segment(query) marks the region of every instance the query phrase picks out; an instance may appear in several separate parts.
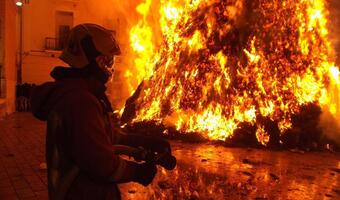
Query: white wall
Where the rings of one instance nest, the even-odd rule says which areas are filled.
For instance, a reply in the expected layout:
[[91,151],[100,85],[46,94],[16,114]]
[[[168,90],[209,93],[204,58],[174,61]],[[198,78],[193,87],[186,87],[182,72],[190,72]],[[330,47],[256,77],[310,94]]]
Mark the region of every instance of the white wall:
[[57,58],[60,53],[56,52],[52,53],[45,52],[45,38],[48,37],[56,38],[56,11],[55,7],[56,1],[52,0],[35,0],[28,3],[30,4],[25,4],[23,8],[23,45],[24,51],[22,71],[22,81],[28,83],[33,83],[40,84],[46,81],[52,80],[49,75],[52,68],[57,65],[63,65],[63,63]]

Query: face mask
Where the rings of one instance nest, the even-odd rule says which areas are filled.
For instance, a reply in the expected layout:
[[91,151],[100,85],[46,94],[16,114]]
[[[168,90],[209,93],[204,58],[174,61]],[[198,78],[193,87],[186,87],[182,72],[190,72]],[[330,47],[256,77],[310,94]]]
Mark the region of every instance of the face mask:
[[97,65],[102,72],[104,73],[107,80],[107,81],[111,79],[112,79],[113,74],[114,70],[113,63],[114,65],[114,57],[112,56],[101,56],[103,55],[96,57],[96,61]]

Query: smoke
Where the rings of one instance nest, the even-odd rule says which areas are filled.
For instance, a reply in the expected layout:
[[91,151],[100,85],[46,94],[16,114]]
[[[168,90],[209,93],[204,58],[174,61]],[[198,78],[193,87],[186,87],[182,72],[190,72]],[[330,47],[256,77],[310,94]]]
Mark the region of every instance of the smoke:
[[[119,97],[112,99],[116,108],[122,108],[125,104],[126,100],[131,96],[133,92],[138,86],[141,83],[144,72],[143,66],[140,65],[143,63],[147,66],[147,57],[154,54],[149,52],[150,48],[154,50],[163,42],[163,40],[159,23],[160,16],[159,11],[159,1],[145,0],[130,1],[110,0],[105,1],[110,1],[117,5],[115,9],[120,19],[119,33],[117,36],[123,54],[120,58],[119,63],[116,63],[116,67],[115,80],[121,83],[118,87],[113,85],[113,90],[112,94],[119,93]],[[143,52],[147,52],[149,55],[138,55],[131,45],[131,33],[134,29],[135,34],[138,33],[138,38],[134,37],[135,43],[145,48]],[[140,10],[148,10],[144,15]],[[148,45],[144,42],[150,43]],[[151,28],[150,30],[146,28]]]
[[330,139],[334,141],[338,144],[340,145],[340,130],[339,117],[335,118],[330,112],[324,109],[322,114],[321,117],[320,125],[322,129],[324,134]]
[[340,31],[340,1],[338,0],[330,0],[328,6],[330,16],[329,17],[329,27],[328,27],[330,31],[330,39],[333,45],[335,50],[334,55],[336,58],[338,65],[340,62],[340,58],[339,54],[340,50],[340,37],[339,39]]
[[[323,130],[324,134],[331,139],[335,141],[340,145],[340,93],[339,82],[335,82],[331,80],[330,85],[328,89],[328,93],[330,94],[330,102],[332,103],[322,108],[323,111],[320,120],[320,126]],[[329,20],[330,39],[332,43],[334,48],[334,52],[332,52],[335,61],[337,66],[340,67],[340,37],[339,39],[340,31],[340,0],[330,0],[328,5],[329,11],[329,16],[330,22]]]
[[328,105],[323,107],[321,116],[320,121],[320,126],[322,129],[324,134],[334,141],[338,144],[340,145],[340,98],[339,83],[337,83],[331,82],[329,88],[328,87],[330,102],[332,102]]
[[123,1],[121,0],[101,0],[99,4],[97,0],[85,0],[78,6],[80,6],[79,10],[85,11],[86,14],[77,15],[77,20],[83,23],[84,22],[99,24],[107,28],[115,31],[115,36],[121,48],[122,54],[115,62],[115,71],[113,81],[108,86],[108,92],[114,107],[119,108],[123,106],[127,98],[131,95],[129,91],[128,84],[125,76],[127,71],[131,71],[131,76],[135,76],[135,72],[129,68],[134,67],[133,58],[134,56],[130,44],[129,38],[130,34],[129,32],[133,26],[135,26],[142,17],[136,10],[137,6],[146,0]]

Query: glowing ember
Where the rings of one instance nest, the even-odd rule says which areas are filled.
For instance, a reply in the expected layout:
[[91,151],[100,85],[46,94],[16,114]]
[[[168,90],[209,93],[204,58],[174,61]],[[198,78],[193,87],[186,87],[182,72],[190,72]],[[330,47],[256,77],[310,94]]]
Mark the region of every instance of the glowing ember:
[[[269,135],[263,123],[259,118],[266,118],[276,123],[282,134],[292,127],[291,117],[299,112],[302,106],[311,103],[327,108],[335,117],[339,117],[339,68],[335,66],[332,56],[332,48],[328,38],[327,21],[328,13],[325,7],[325,0],[168,0],[161,0],[158,6],[159,24],[148,24],[148,19],[152,14],[149,9],[154,2],[147,0],[136,9],[143,17],[139,23],[130,30],[131,45],[137,56],[135,64],[140,73],[133,77],[139,81],[146,80],[143,90],[136,102],[136,117],[133,122],[156,120],[168,126],[174,126],[182,132],[198,132],[210,139],[223,140],[232,136],[241,123],[246,122],[257,127],[256,136],[259,142],[265,145],[269,140]],[[161,31],[163,43],[158,48],[153,39],[157,35],[153,31],[157,25]]]

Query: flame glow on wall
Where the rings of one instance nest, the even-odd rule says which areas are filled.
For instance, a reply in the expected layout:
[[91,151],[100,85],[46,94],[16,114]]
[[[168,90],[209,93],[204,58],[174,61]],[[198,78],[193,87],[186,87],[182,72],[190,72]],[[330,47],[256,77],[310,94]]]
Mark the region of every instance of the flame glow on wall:
[[[278,123],[281,134],[292,127],[291,117],[300,111],[301,106],[311,103],[319,105],[330,112],[335,118],[339,118],[340,110],[339,88],[340,84],[339,68],[335,64],[335,58],[332,46],[329,41],[328,16],[325,0],[159,0],[146,0],[137,7],[137,12],[141,15],[141,19],[130,31],[130,42],[135,55],[134,64],[139,73],[127,77],[128,82],[140,82],[145,79],[145,86],[137,102],[137,116],[134,121],[142,121],[155,120],[184,132],[198,132],[211,139],[224,140],[232,135],[241,123],[246,122],[257,126],[256,136],[261,144],[267,144],[269,135],[257,118],[266,117]],[[157,16],[157,23],[150,23],[150,15]],[[150,12],[151,7],[157,8],[158,13]],[[136,88],[134,84],[131,88]]]

